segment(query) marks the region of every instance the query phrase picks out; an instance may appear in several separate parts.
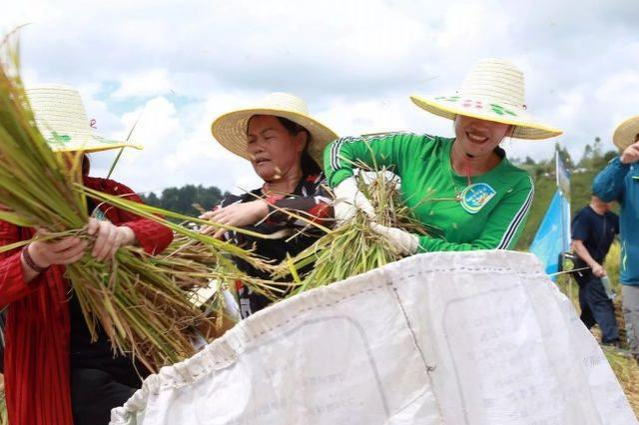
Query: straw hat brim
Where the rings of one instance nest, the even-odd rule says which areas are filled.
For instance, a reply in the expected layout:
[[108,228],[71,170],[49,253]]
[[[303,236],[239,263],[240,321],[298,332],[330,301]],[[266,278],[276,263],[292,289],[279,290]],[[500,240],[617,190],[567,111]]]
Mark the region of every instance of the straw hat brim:
[[50,137],[46,138],[50,148],[55,152],[84,152],[88,153],[105,151],[122,148],[133,148],[139,150],[144,148],[140,145],[134,144],[127,142],[108,139],[94,133],[84,135],[84,137],[76,137],[75,141],[72,139],[63,143],[55,140],[55,138]]
[[441,96],[411,96],[411,100],[419,107],[433,114],[449,119],[454,120],[456,114],[515,126],[512,137],[527,140],[541,140],[561,135],[563,131],[541,123],[536,119],[524,111],[519,109],[503,107],[490,101],[479,100],[470,102],[462,102],[458,96],[445,97]]
[[338,138],[337,134],[329,128],[313,118],[307,115],[294,111],[269,108],[251,108],[233,111],[220,116],[212,123],[211,130],[213,137],[225,148],[231,152],[245,159],[250,160],[247,150],[247,131],[249,119],[255,115],[269,115],[288,119],[304,127],[311,135],[311,141],[307,148],[309,154],[319,166],[323,168],[323,150],[332,141]]
[[624,121],[618,125],[613,134],[613,142],[621,151],[625,150],[629,146],[635,143],[635,139],[639,131],[639,115],[630,118]]

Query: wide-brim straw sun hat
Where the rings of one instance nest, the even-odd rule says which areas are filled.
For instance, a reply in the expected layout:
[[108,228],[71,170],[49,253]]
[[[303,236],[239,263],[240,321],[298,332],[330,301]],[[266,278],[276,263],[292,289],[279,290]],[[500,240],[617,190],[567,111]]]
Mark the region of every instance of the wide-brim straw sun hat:
[[539,140],[553,137],[563,134],[562,130],[552,127],[541,122],[527,112],[524,94],[524,77],[522,71],[506,60],[494,59],[484,59],[474,65],[465,78],[460,88],[455,95],[445,96],[411,96],[411,100],[422,109],[439,116],[453,120],[457,115],[461,115],[515,126],[512,137],[520,139]]
[[72,152],[77,151],[94,152],[126,147],[141,149],[141,146],[123,141],[108,139],[94,132],[86,113],[85,108],[79,93],[76,89],[62,85],[41,85],[28,88],[26,94],[38,128],[54,152]]
[[320,167],[323,165],[323,151],[327,144],[338,138],[337,134],[325,125],[309,115],[306,103],[299,97],[286,93],[277,92],[270,94],[254,105],[244,108],[228,112],[220,116],[212,123],[211,130],[213,137],[224,147],[231,152],[245,159],[250,160],[247,150],[247,131],[250,118],[255,115],[267,115],[285,118],[305,128],[311,134],[311,140],[307,147],[307,151]]
[[613,134],[613,143],[622,151],[635,142],[636,138],[639,133],[639,115],[630,118],[624,121],[618,125]]

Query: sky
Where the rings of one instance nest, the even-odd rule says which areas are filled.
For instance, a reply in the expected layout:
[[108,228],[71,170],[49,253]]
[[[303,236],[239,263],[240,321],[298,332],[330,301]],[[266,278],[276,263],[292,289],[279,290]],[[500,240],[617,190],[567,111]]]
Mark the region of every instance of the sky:
[[[28,23],[21,31],[22,74],[27,86],[52,83],[74,86],[81,92],[89,117],[96,120],[97,131],[104,136],[123,139],[137,121],[131,140],[146,147],[142,151],[126,150],[112,177],[143,193],[191,183],[218,187],[235,193],[256,188],[261,184],[248,162],[223,149],[211,136],[210,125],[219,114],[247,105],[274,91],[292,92],[306,100],[312,115],[343,136],[386,131],[405,131],[453,136],[452,122],[420,110],[408,99],[411,94],[453,95],[470,67],[480,59],[491,57],[509,59],[525,73],[527,111],[548,124],[565,130],[560,138],[543,141],[505,141],[508,157],[546,159],[552,155],[555,141],[566,147],[574,157],[580,157],[586,144],[601,136],[604,150],[614,149],[610,138],[617,123],[639,113],[639,4],[636,0],[546,0],[530,1],[332,0],[314,1],[253,0],[186,0],[179,2],[152,0],[93,2],[49,0],[22,0],[3,10],[0,27],[5,33],[18,25]],[[93,154],[93,176],[105,175],[113,160],[114,153]]]

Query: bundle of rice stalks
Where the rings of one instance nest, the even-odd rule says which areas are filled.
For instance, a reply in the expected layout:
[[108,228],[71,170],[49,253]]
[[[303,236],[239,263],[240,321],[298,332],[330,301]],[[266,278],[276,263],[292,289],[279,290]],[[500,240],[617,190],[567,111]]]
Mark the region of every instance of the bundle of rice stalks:
[[[180,288],[197,279],[206,281],[222,274],[225,263],[218,261],[219,268],[208,272],[177,254],[166,257],[150,257],[139,248],[127,247],[119,250],[112,261],[105,263],[95,261],[88,252],[82,260],[66,268],[66,275],[70,280],[92,335],[96,336],[96,324],[100,324],[112,342],[114,350],[135,356],[153,371],[165,364],[174,363],[194,354],[191,334],[186,331],[210,319],[204,316],[203,312],[189,301],[189,293]],[[4,207],[0,211],[0,219],[24,227],[47,229],[47,239],[76,235],[91,241],[84,229],[89,218],[85,192],[80,183],[81,155],[63,157],[53,153],[37,128],[18,73],[18,57],[15,47],[5,41],[2,52],[11,62],[0,64],[0,204]],[[147,211],[143,205],[131,202],[128,210],[140,216],[158,220],[179,233],[193,238],[216,254],[218,260],[223,254],[238,256],[253,261],[249,252],[205,235],[201,235],[155,216],[160,210]],[[27,241],[3,247],[4,251],[24,245]],[[98,193],[93,193],[96,199],[102,201]]]
[[[297,287],[293,294],[339,281],[375,269],[404,257],[390,246],[385,238],[371,230],[370,219],[359,210],[353,218],[342,223],[295,257],[275,268],[274,277],[279,278],[291,274]],[[383,169],[360,172],[356,177],[361,191],[366,195],[375,209],[377,223],[385,226],[402,228],[412,233],[427,234],[427,229],[415,219],[410,209],[403,204],[400,198],[398,178]],[[300,276],[300,271],[313,265],[312,270],[307,274]],[[365,169],[365,165],[359,165],[359,169]],[[372,182],[367,183],[372,177]]]
[[9,425],[5,394],[4,385],[4,378],[3,374],[0,374],[0,425]]
[[9,425],[9,421],[8,416],[4,389],[0,394],[0,425]]

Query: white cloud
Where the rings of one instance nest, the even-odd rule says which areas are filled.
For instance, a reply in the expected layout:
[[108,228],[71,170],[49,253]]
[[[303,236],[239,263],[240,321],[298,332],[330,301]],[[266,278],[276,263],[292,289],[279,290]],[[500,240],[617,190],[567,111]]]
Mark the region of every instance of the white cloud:
[[119,88],[110,95],[114,99],[124,99],[162,95],[171,92],[173,84],[170,80],[167,69],[150,69],[137,73],[128,75],[124,75],[121,79]]
[[[65,83],[80,87],[90,117],[95,117],[101,134],[123,136],[142,109],[146,109],[134,137],[148,147],[142,152],[126,152],[115,176],[137,188],[149,190],[193,182],[230,189],[239,185],[249,190],[259,183],[247,162],[230,154],[213,141],[208,127],[216,115],[273,91],[290,91],[307,99],[311,111],[342,135],[402,129],[452,135],[452,123],[420,110],[407,99],[410,94],[452,94],[471,64],[481,57],[508,57],[525,71],[529,111],[543,121],[566,130],[560,140],[576,156],[598,135],[606,142],[616,122],[637,113],[639,46],[635,27],[639,17],[636,0],[507,2],[488,0],[472,3],[460,0],[416,2],[412,0],[297,1],[273,0],[254,1],[190,0],[178,4],[164,0],[131,2],[122,0],[89,4],[75,0],[25,0],[2,12],[0,28],[20,22],[35,22],[24,30],[22,39],[24,72],[27,81]],[[554,141],[506,143],[509,155],[541,158],[551,155]],[[99,154],[94,161],[96,171],[107,169],[113,154]]]

